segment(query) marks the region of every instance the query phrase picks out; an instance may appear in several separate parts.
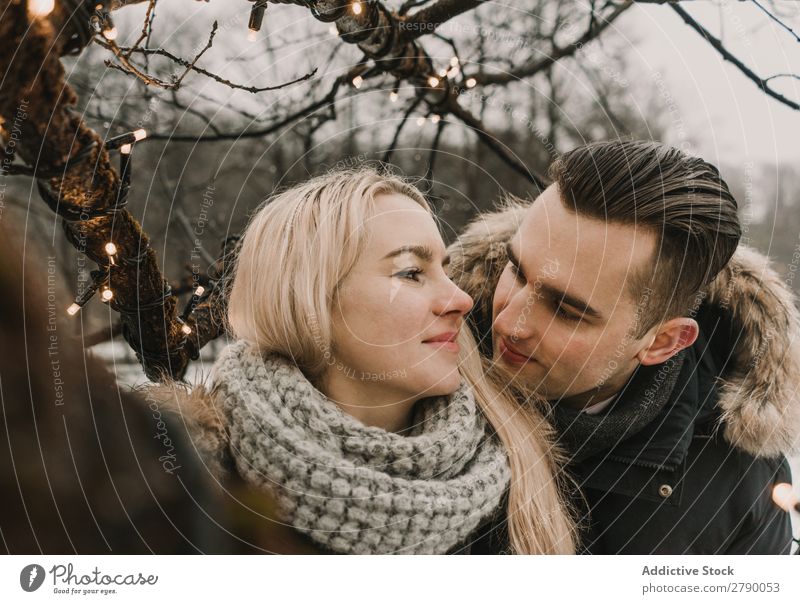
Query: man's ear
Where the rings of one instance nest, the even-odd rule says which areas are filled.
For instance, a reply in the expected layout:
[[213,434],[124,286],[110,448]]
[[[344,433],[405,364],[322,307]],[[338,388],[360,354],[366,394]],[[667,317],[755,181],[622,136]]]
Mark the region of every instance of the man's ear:
[[699,326],[694,319],[682,317],[669,320],[660,326],[651,344],[636,355],[641,364],[646,366],[664,363],[677,353],[693,344],[699,335]]

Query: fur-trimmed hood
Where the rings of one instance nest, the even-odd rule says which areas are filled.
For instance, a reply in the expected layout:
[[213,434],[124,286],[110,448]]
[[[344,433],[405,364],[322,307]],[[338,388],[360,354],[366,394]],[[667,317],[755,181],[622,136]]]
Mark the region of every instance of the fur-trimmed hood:
[[[729,263],[708,288],[704,303],[718,309],[730,321],[732,337],[726,370],[718,379],[719,405],[726,441],[755,456],[772,457],[789,453],[797,447],[800,429],[800,314],[795,306],[794,295],[769,264],[768,258],[749,247],[740,246]],[[529,204],[511,200],[497,211],[483,214],[474,220],[448,249],[450,277],[476,301],[471,316],[484,340],[490,340],[493,294],[500,275],[507,263],[506,244],[518,228]]]

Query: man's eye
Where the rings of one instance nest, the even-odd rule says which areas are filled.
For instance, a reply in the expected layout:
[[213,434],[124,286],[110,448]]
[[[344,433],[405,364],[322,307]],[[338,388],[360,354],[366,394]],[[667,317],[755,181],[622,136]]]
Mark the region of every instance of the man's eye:
[[394,276],[411,280],[419,283],[419,275],[421,275],[423,271],[417,268],[412,268],[397,272]]
[[519,268],[519,267],[512,262],[509,261],[509,266],[513,275],[518,282],[522,283],[526,283],[526,279],[524,275]]
[[560,316],[563,319],[567,321],[579,321],[583,318],[575,314],[566,310],[562,305],[558,304],[556,307],[556,314]]

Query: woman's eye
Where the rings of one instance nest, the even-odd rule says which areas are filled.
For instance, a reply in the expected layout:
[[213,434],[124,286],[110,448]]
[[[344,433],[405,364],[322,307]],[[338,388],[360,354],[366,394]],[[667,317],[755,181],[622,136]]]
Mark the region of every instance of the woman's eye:
[[411,280],[419,283],[419,275],[422,275],[422,270],[417,268],[412,268],[396,273],[394,276]]

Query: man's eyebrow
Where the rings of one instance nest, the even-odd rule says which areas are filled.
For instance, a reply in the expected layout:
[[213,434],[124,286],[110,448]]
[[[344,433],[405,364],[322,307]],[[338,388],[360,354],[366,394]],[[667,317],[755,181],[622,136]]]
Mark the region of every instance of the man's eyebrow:
[[[572,295],[551,285],[539,280],[536,285],[538,291],[543,293],[560,304],[564,303],[574,308],[582,314],[591,317],[599,319],[602,318],[602,314],[580,298]],[[506,243],[506,250],[509,260],[517,269],[521,275],[526,276],[519,260],[514,251],[510,242]]]
[[595,318],[602,318],[602,314],[580,298],[567,293],[551,285],[545,283],[541,283],[539,289],[558,302],[566,304],[574,308],[582,314]]
[[434,255],[432,250],[428,246],[420,245],[406,245],[389,252],[383,259],[393,258],[406,253],[410,253],[427,262],[432,262]]

